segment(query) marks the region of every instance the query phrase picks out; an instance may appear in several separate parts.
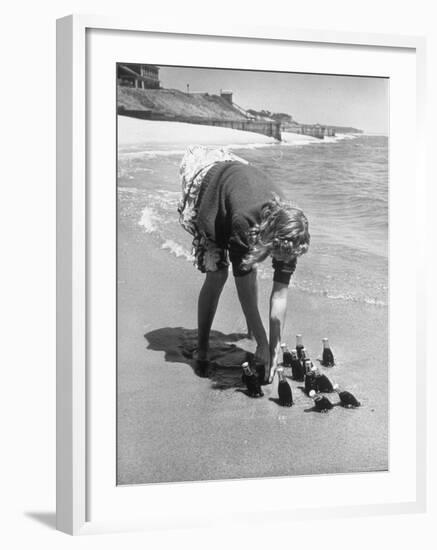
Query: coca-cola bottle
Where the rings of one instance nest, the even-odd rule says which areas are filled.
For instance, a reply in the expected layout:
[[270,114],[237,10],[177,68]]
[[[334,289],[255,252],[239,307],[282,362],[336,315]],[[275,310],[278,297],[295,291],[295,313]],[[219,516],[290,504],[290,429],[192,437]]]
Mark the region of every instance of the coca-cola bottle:
[[331,401],[325,396],[319,395],[313,390],[311,390],[309,394],[309,395],[314,401],[314,405],[317,411],[322,412],[326,412],[334,407]]
[[330,379],[324,374],[316,367],[315,368],[314,372],[315,376],[315,384],[317,388],[317,391],[320,392],[330,393],[334,391],[334,387]]
[[293,404],[292,390],[288,382],[285,378],[283,368],[279,367],[277,370],[279,380],[278,385],[278,389],[279,405],[291,407]]
[[243,373],[242,380],[246,385],[248,392],[249,397],[262,397],[264,394],[261,388],[259,379],[257,375],[253,372],[248,362],[244,362],[242,365]]
[[301,334],[297,334],[296,337],[296,349],[298,356],[298,357],[301,361],[302,359],[301,353],[304,348],[302,335]]
[[338,393],[340,400],[342,406],[346,408],[356,408],[360,406],[361,404],[351,392],[345,390],[341,391],[338,385],[339,384],[334,384],[333,389]]
[[291,367],[292,365],[292,355],[288,349],[288,347],[286,343],[282,343],[281,346],[282,351],[283,355],[283,365],[286,367]]
[[300,360],[298,358],[297,351],[295,350],[291,350],[291,358],[292,356],[291,362],[292,378],[297,381],[304,381],[305,369],[302,364]]
[[322,340],[323,344],[322,361],[322,365],[326,367],[333,367],[335,364],[334,357],[329,345],[328,338],[323,338]]
[[317,389],[315,383],[315,370],[312,363],[310,359],[306,359],[305,364],[304,387],[305,392],[308,396],[311,390],[315,390]]

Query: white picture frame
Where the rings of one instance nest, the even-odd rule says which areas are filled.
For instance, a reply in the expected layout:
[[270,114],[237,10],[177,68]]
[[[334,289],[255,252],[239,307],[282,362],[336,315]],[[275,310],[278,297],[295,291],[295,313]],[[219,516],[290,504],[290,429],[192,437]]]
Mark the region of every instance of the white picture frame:
[[[94,388],[91,392],[90,379],[92,339],[87,325],[90,312],[90,252],[88,231],[90,222],[89,184],[90,172],[87,144],[87,119],[90,107],[87,84],[87,32],[97,30],[113,33],[144,33],[162,38],[190,36],[236,40],[249,44],[254,41],[270,44],[315,44],[322,48],[334,45],[344,48],[381,49],[396,49],[400,55],[407,51],[415,57],[415,84],[417,103],[408,105],[414,112],[416,155],[414,161],[416,204],[416,213],[426,202],[424,158],[424,120],[425,41],[422,37],[364,34],[243,26],[226,29],[194,24],[188,28],[179,28],[166,22],[161,24],[119,18],[73,15],[57,21],[57,426],[57,528],[71,535],[112,530],[143,529],[166,524],[170,517],[175,519],[173,525],[208,525],[208,520],[186,511],[177,520],[176,512],[169,511],[160,503],[172,498],[181,505],[186,499],[187,491],[192,493],[192,498],[207,498],[208,493],[214,493],[216,499],[224,498],[232,482],[167,485],[159,487],[134,487],[133,492],[146,502],[152,493],[156,504],[154,511],[144,509],[134,516],[119,517],[115,512],[100,515],[96,521],[90,514],[90,487],[93,469],[90,447],[97,430],[89,430]],[[411,451],[414,455],[414,497],[406,499],[387,498],[386,502],[322,505],[317,507],[255,506],[240,516],[234,517],[234,521],[253,521],[260,517],[270,518],[277,517],[304,518],[425,511],[426,502],[426,418],[425,295],[425,254],[422,245],[418,245],[415,268],[416,285],[414,290],[417,319],[414,323],[416,340],[415,445]],[[247,503],[259,488],[256,484],[264,481],[238,481],[241,494],[247,494]],[[310,483],[307,477],[293,483]],[[417,232],[422,223],[416,214]],[[108,462],[115,462],[115,455],[107,457]],[[115,402],[115,394],[105,396]]]

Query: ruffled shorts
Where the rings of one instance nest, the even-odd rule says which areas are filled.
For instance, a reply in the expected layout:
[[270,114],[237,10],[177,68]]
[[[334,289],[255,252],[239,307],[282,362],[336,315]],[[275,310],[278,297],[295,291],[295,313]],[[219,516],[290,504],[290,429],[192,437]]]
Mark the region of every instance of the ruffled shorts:
[[194,260],[194,265],[203,273],[216,271],[229,266],[228,252],[206,236],[197,223],[198,209],[200,204],[199,197],[200,191],[205,189],[208,184],[208,172],[211,176],[210,170],[218,163],[238,161],[248,164],[245,160],[223,148],[210,148],[202,146],[194,146],[189,148],[184,155],[180,167],[180,172],[182,191],[182,195],[178,205],[179,219],[181,226],[193,237],[192,246],[192,253]]

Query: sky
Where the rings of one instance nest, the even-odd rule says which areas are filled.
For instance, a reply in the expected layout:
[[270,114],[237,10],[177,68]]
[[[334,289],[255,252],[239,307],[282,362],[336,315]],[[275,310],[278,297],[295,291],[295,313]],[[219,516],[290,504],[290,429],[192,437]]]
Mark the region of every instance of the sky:
[[292,115],[295,120],[302,123],[350,126],[372,133],[388,134],[389,80],[384,78],[272,72],[179,67],[160,67],[160,75],[161,85],[165,88],[175,88],[186,92],[188,83],[191,91],[200,91],[217,94],[222,90],[232,90],[234,103],[245,109],[268,110],[272,112],[284,112]]

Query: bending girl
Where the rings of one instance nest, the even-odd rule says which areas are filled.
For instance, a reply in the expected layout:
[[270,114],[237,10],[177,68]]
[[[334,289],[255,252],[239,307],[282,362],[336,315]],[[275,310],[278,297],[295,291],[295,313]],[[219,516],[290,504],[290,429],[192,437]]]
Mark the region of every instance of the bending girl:
[[[238,295],[246,321],[249,337],[256,341],[255,359],[265,366],[265,383],[271,383],[279,358],[280,344],[286,316],[288,288],[291,276],[296,268],[297,258],[308,250],[310,238],[307,219],[301,209],[284,200],[282,192],[264,173],[246,161],[223,149],[213,149],[197,146],[188,149],[183,158],[180,169],[182,184],[182,198],[178,208],[181,224],[193,237],[193,252],[196,267],[206,275],[198,300],[198,338],[197,361],[207,363],[208,357],[210,332],[221,293],[228,276],[228,267],[231,262]],[[264,328],[258,308],[257,265],[268,257],[272,258],[273,272],[273,285],[270,298],[269,339]]]

